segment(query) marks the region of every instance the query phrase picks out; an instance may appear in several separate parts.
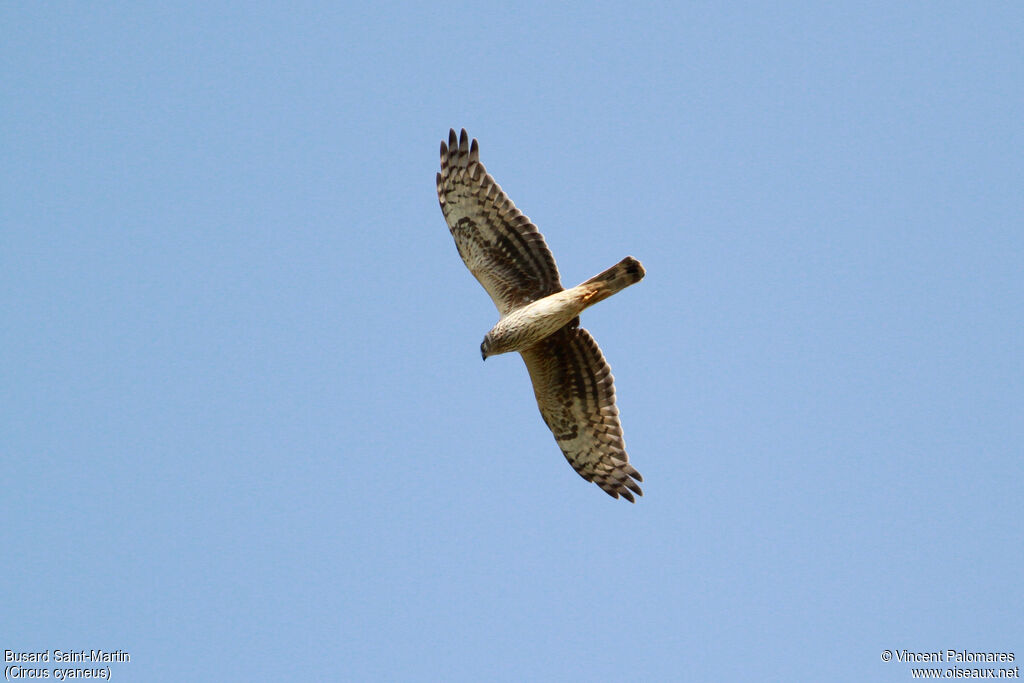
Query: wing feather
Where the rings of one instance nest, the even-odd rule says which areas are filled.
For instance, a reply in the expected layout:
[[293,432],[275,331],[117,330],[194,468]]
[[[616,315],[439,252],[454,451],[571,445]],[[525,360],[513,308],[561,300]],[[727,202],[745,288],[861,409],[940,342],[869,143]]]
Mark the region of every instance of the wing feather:
[[458,138],[452,128],[447,145],[441,142],[441,172],[437,174],[437,190],[440,205],[462,259],[491,297],[502,316],[521,306],[563,289],[555,261],[540,232],[506,195],[479,161],[479,148],[476,138],[471,143],[464,128]]
[[637,482],[643,481],[640,473],[629,463],[616,404],[613,377],[609,366],[595,340],[586,330],[578,326],[578,318],[531,348],[521,352],[530,375],[541,414],[570,465],[585,479],[593,482],[614,498],[622,496],[631,502],[635,501],[633,494],[643,495]]

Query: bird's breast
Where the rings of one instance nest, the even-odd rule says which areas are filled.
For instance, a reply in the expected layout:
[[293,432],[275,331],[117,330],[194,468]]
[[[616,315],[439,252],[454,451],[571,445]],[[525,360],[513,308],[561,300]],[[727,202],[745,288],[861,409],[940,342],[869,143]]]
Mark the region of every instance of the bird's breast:
[[572,290],[564,290],[543,298],[510,312],[497,323],[490,333],[492,351],[499,353],[522,350],[531,346],[557,331],[578,315],[582,307],[578,294]]

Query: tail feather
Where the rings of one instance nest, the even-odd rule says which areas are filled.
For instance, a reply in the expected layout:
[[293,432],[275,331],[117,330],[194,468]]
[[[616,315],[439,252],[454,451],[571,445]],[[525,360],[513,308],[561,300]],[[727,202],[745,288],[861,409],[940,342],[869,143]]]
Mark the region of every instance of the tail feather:
[[645,270],[640,262],[635,258],[628,256],[615,265],[581,284],[580,287],[588,289],[587,304],[591,305],[609,297],[627,287],[640,281],[645,276]]

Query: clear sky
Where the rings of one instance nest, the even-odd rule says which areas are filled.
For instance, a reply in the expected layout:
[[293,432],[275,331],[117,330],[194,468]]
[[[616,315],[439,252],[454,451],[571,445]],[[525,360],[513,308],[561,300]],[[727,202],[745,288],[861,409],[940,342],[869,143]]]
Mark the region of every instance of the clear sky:
[[[886,2],[846,3],[106,3],[6,2],[0,5],[0,443],[4,473],[0,509],[0,650],[125,650],[132,661],[111,665],[114,680],[595,681],[911,681],[910,664],[881,662],[883,650],[1012,652],[1024,659],[1024,63],[1024,5],[1018,2]],[[614,500],[572,472],[540,418],[523,363],[513,355],[480,361],[479,344],[498,313],[459,259],[434,195],[439,143],[451,126],[477,136],[486,168],[544,233],[569,286],[632,254],[646,265],[646,279],[583,314],[613,368],[629,454],[646,481],[637,505]]]

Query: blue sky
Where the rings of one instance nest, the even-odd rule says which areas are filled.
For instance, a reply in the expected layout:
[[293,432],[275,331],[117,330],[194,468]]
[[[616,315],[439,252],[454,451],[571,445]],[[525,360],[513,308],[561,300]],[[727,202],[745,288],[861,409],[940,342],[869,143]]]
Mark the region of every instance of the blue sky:
[[[0,649],[126,650],[133,661],[111,666],[117,680],[722,680],[909,681],[910,665],[880,661],[883,649],[1024,652],[1024,471],[1024,134],[1024,8],[1018,3],[455,3],[5,3],[1,6],[0,167],[0,442],[3,464]],[[631,254],[645,263],[647,279],[583,315],[613,367],[629,453],[646,480],[637,505],[614,501],[571,471],[539,417],[522,361],[507,355],[481,364],[478,345],[498,314],[459,259],[434,196],[439,143],[451,126],[478,137],[486,167],[545,234],[566,284],[575,284]]]

